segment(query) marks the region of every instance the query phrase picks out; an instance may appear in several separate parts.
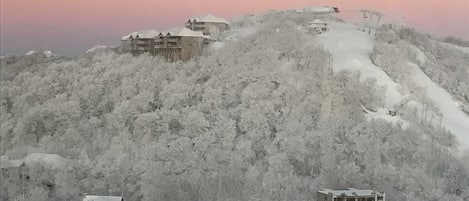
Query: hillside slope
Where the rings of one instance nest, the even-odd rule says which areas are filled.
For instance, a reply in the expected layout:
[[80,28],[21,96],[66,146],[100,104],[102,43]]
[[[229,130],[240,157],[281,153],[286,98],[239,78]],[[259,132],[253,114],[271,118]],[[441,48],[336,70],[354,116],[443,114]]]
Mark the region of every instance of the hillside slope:
[[[361,31],[360,27],[344,23],[331,23],[332,30],[317,37],[325,46],[326,49],[331,53],[334,60],[333,66],[335,71],[346,69],[360,72],[363,80],[367,78],[373,78],[377,80],[376,84],[386,88],[384,108],[393,109],[406,102],[410,101],[408,97],[410,97],[409,91],[401,90],[401,86],[387,74],[383,68],[375,65],[370,57],[373,51],[374,45],[374,36]],[[436,111],[430,111],[434,113],[442,114],[442,122],[444,126],[457,136],[462,149],[469,148],[469,115],[464,113],[461,109],[460,106],[451,95],[435,83],[420,69],[422,67],[410,62],[407,64],[402,64],[409,70],[405,72],[410,76],[409,80],[400,80],[403,85],[410,85],[406,82],[410,81],[416,84],[405,88],[415,88],[409,90],[419,90],[420,87],[426,91],[426,98],[430,99],[436,106]],[[420,100],[416,97],[412,97],[416,109],[421,111],[422,103],[426,100]],[[425,63],[427,59],[424,54],[422,55],[417,54],[420,58],[415,59]],[[436,114],[431,123],[432,124],[439,124]],[[382,55],[386,57],[391,55]],[[402,97],[406,97],[405,101]]]
[[[419,103],[427,106],[426,114],[435,111],[427,97],[389,68],[385,60],[378,58],[376,43],[350,25],[337,23],[337,29],[320,36],[311,33],[303,26],[318,16],[292,11],[271,11],[263,14],[240,17],[231,23],[231,30],[220,35],[218,43],[205,51],[202,57],[186,62],[169,63],[162,58],[146,54],[135,56],[104,48],[74,58],[48,57],[38,54],[1,58],[0,78],[0,117],[1,155],[14,159],[20,159],[34,152],[57,154],[67,159],[66,168],[51,171],[40,164],[29,168],[30,179],[25,183],[15,175],[2,175],[0,197],[5,200],[24,200],[46,201],[47,200],[78,200],[83,192],[98,195],[124,195],[125,200],[162,201],[216,200],[291,201],[314,200],[316,191],[326,188],[369,188],[387,192],[387,200],[467,200],[469,196],[468,164],[458,158],[457,140],[452,133],[432,122],[418,111]],[[379,53],[392,50],[392,46],[382,46]],[[393,109],[399,111],[394,116],[387,113]],[[334,71],[329,69],[332,56]]]

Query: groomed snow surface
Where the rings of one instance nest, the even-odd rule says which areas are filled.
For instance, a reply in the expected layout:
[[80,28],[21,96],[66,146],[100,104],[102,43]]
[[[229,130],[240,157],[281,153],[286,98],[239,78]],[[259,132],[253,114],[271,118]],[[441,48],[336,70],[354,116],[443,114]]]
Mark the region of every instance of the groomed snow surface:
[[368,78],[375,78],[378,85],[386,87],[385,107],[390,108],[401,102],[402,96],[399,91],[400,86],[391,79],[381,68],[374,65],[371,61],[369,57],[373,49],[373,40],[368,34],[361,32],[357,26],[343,23],[330,23],[332,30],[328,32],[318,35],[318,39],[323,43],[325,48],[332,54],[334,71],[346,70],[357,71],[361,72],[361,79],[364,80]]
[[[374,78],[377,80],[377,85],[386,86],[385,101],[385,108],[392,108],[403,100],[403,96],[399,91],[400,85],[395,82],[379,67],[374,65],[371,61],[370,57],[373,47],[373,38],[366,33],[362,32],[358,26],[343,23],[333,22],[331,24],[332,30],[324,33],[318,36],[319,41],[323,43],[325,48],[332,54],[334,71],[346,70],[357,71],[361,72],[361,79]],[[413,78],[417,85],[426,88],[428,96],[438,107],[443,116],[443,125],[458,137],[462,149],[469,149],[469,116],[460,110],[459,105],[453,100],[452,96],[426,76],[418,66],[417,64],[410,64],[414,71]],[[376,113],[371,113],[366,117],[371,118],[381,118],[393,123],[400,122],[406,122],[398,117],[390,117],[380,110]],[[427,58],[420,54],[417,58],[420,64],[425,62]]]

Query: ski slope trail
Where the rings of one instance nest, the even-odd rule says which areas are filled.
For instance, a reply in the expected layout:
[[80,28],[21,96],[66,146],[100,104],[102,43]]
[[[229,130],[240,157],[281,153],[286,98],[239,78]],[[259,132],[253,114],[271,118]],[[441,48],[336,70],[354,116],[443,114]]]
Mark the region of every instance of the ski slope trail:
[[[317,36],[318,39],[330,53],[333,59],[333,67],[334,71],[347,70],[360,72],[361,79],[374,78],[377,80],[377,85],[386,87],[385,98],[385,108],[392,108],[403,100],[403,96],[399,91],[400,85],[392,80],[382,69],[371,62],[370,55],[373,49],[373,38],[361,30],[359,26],[344,23],[332,22],[331,24],[332,30],[323,34]],[[425,75],[418,65],[412,64],[409,66],[413,67],[413,80],[420,86],[426,88],[429,98],[436,103],[440,111],[443,115],[443,125],[459,138],[460,148],[465,149],[469,148],[469,116],[460,110],[458,103],[454,101],[451,95]]]
[[434,82],[422,71],[418,65],[409,62],[409,65],[412,69],[412,73],[413,79],[417,85],[425,88],[428,96],[432,101],[436,104],[443,116],[443,123],[447,129],[457,136],[461,148],[465,149],[469,149],[469,116],[463,112],[460,108],[458,103],[454,101],[451,95],[446,91]]
[[373,39],[368,34],[361,31],[360,27],[350,24],[335,22],[331,23],[332,30],[317,36],[318,40],[323,43],[325,49],[329,51],[333,59],[333,67],[334,71],[347,70],[360,72],[361,78],[363,80],[370,78],[375,78],[377,82],[377,85],[386,87],[385,100],[385,108],[391,108],[401,102],[402,96],[399,91],[400,86],[391,79],[382,69],[371,62],[370,55],[373,49]]

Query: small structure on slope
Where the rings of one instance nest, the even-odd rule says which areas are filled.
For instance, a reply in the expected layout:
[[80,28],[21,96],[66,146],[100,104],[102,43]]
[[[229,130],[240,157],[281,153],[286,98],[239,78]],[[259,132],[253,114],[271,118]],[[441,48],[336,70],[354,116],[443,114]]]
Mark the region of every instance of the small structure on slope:
[[228,29],[230,24],[226,19],[214,16],[210,14],[206,14],[206,15],[194,17],[189,19],[186,23],[186,28],[188,28],[194,31],[200,31],[205,35],[209,35],[213,36],[218,34],[219,33]]
[[85,195],[82,201],[124,201],[123,197],[117,196],[105,196],[89,195]]
[[308,23],[308,28],[314,32],[318,34],[320,34],[329,30],[330,30],[330,28],[327,22],[323,21],[319,19],[316,19]]
[[322,190],[317,192],[317,201],[371,201],[385,201],[385,193],[383,192],[377,192],[372,190],[366,189],[361,189],[349,188],[346,190],[334,190],[328,189]]

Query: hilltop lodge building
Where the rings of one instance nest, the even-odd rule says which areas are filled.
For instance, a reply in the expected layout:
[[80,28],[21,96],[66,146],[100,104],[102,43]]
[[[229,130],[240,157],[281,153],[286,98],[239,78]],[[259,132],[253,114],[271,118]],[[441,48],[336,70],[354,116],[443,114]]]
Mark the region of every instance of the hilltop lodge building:
[[188,28],[195,31],[200,31],[205,35],[211,35],[213,36],[228,29],[229,27],[229,22],[226,20],[222,18],[217,17],[210,14],[208,14],[204,16],[200,16],[189,19],[186,23],[186,28]]
[[197,56],[200,56],[205,45],[207,45],[211,40],[211,36],[216,35],[222,31],[228,30],[229,22],[224,19],[208,14],[208,15],[189,19],[184,28],[176,28],[161,32],[154,30],[149,30],[134,32],[122,37],[121,42],[123,51],[132,53],[134,55],[138,55],[147,52],[153,55],[158,55],[163,57],[170,61],[177,61],[179,60],[186,61]]

